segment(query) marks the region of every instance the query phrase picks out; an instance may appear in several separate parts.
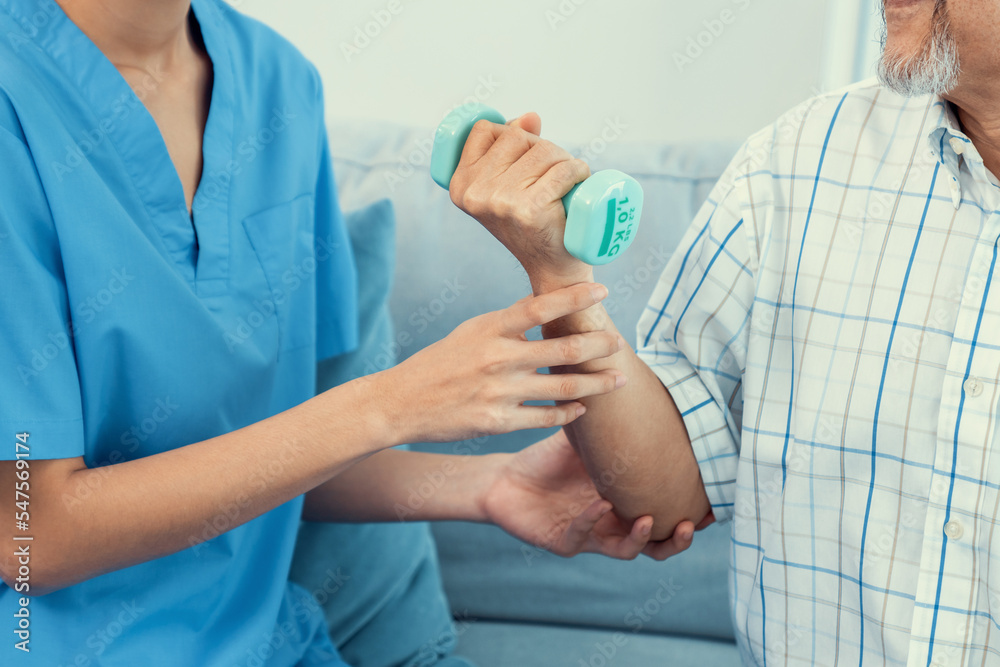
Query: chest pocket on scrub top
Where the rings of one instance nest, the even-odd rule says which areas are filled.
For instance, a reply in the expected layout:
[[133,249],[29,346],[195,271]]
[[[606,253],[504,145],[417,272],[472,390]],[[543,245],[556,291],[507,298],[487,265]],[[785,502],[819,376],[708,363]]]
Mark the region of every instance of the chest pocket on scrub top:
[[267,316],[272,303],[279,330],[279,350],[290,350],[312,344],[316,341],[315,318],[310,311],[316,307],[316,290],[315,286],[317,265],[314,248],[314,222],[315,208],[313,194],[308,194],[253,214],[243,220],[243,226],[268,283],[269,293],[263,295],[255,307]]

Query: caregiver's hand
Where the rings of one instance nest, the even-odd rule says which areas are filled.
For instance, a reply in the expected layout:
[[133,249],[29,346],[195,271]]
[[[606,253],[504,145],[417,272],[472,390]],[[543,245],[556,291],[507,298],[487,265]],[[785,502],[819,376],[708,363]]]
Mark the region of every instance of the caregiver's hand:
[[[575,364],[611,356],[625,345],[618,333],[592,332],[538,341],[527,341],[525,331],[592,307],[608,295],[606,287],[587,282],[544,295],[528,297],[506,309],[476,317],[460,325],[446,338],[425,348],[396,367],[370,377],[381,384],[379,393],[394,443],[429,441],[445,442],[524,429],[566,425],[585,412],[578,399],[611,392],[626,383],[625,374],[616,370],[556,375],[538,374],[538,368]],[[524,406],[525,401],[554,401],[563,402],[554,406]]]
[[630,523],[624,521],[611,511],[611,503],[601,498],[585,467],[563,431],[559,432],[511,456],[499,467],[483,498],[483,512],[488,519],[523,541],[566,558],[586,551],[620,559],[632,559],[642,553],[661,560],[684,550],[691,544],[694,528],[690,521],[682,522],[674,532],[674,537],[665,542],[649,543],[653,519],[646,515]]
[[451,181],[450,194],[453,202],[489,230],[519,261],[527,272],[536,294],[568,285],[592,280],[593,268],[570,255],[564,245],[565,212],[561,199],[578,183],[590,176],[590,169],[583,160],[575,159],[568,152],[539,137],[540,121],[536,114],[528,114],[506,125],[480,121],[474,127],[465,145],[461,160]]

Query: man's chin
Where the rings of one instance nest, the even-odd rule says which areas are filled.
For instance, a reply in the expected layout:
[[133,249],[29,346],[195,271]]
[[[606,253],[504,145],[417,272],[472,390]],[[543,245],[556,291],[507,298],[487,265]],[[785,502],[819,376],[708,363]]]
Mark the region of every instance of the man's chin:
[[944,95],[955,88],[958,84],[959,70],[957,55],[953,54],[945,57],[938,53],[935,57],[923,57],[918,60],[893,58],[891,54],[883,57],[878,66],[878,78],[882,86],[905,97],[914,97],[928,95]]

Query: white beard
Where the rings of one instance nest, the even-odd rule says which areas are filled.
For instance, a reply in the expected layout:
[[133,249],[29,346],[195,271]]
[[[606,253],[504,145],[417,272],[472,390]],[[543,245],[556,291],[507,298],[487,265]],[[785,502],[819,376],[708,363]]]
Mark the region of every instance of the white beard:
[[931,33],[918,53],[911,55],[888,53],[886,49],[887,31],[883,22],[882,41],[883,53],[878,66],[878,76],[882,85],[901,95],[909,97],[924,95],[944,95],[957,85],[961,70],[957,44],[950,30],[946,0],[939,0],[934,13]]

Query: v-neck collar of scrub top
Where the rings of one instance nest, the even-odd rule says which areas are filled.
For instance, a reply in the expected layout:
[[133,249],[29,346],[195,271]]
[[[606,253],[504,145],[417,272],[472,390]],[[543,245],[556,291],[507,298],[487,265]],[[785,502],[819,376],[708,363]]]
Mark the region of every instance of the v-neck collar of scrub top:
[[[43,15],[26,16],[19,11],[18,3],[0,1],[0,5],[21,23],[46,20],[45,31],[38,33],[38,44],[52,59],[90,105],[97,131],[102,131],[118,152],[137,192],[168,253],[185,279],[194,285],[199,296],[213,296],[225,292],[228,282],[229,248],[229,178],[212,178],[211,174],[222,173],[233,154],[234,118],[233,69],[218,8],[205,0],[192,0],[191,7],[213,68],[210,108],[203,139],[203,169],[192,207],[194,214],[189,216],[182,184],[157,124],[136,93],[103,52],[76,26],[53,0],[41,0],[35,5]],[[142,86],[156,87],[163,74],[151,71]],[[114,120],[114,131],[105,131],[100,126]],[[122,101],[132,109],[122,118]]]

